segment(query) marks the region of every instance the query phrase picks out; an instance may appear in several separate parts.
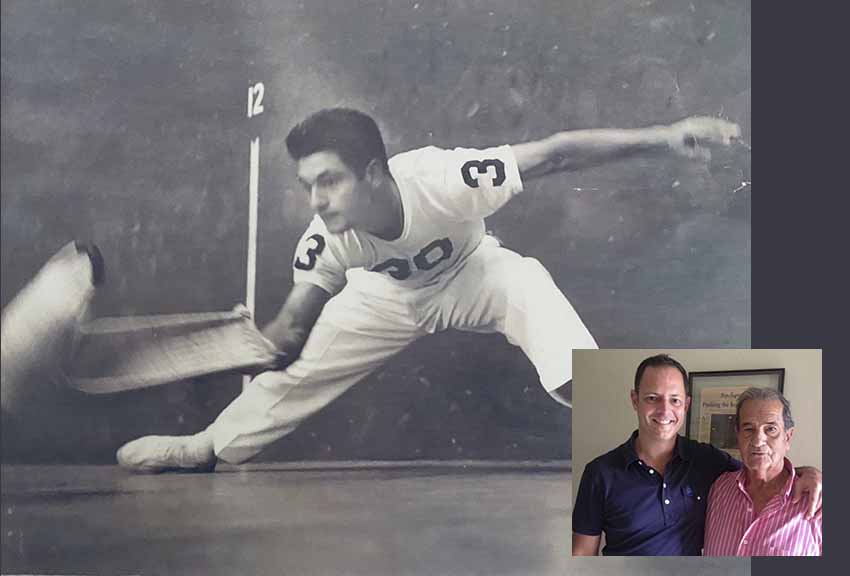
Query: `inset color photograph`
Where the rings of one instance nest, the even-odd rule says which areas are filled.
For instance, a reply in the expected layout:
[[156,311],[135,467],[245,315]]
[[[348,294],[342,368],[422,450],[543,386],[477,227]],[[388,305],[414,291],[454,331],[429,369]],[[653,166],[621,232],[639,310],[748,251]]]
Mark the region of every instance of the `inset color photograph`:
[[822,379],[820,350],[647,350],[575,350],[574,355],[573,476],[572,555],[755,556],[822,556]]

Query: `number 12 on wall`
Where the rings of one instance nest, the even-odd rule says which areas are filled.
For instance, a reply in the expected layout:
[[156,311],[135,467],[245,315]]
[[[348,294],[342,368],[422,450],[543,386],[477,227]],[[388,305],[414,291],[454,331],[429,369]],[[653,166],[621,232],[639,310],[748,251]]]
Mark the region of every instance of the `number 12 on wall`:
[[261,114],[264,111],[262,103],[264,94],[264,83],[259,82],[249,87],[247,114],[248,118]]

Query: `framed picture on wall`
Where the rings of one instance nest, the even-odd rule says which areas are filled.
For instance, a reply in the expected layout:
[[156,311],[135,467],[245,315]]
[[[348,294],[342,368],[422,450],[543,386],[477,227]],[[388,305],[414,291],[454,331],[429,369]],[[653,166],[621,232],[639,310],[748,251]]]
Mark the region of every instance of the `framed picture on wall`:
[[782,368],[749,370],[690,372],[689,377],[689,386],[692,399],[687,418],[686,436],[712,445],[731,454],[735,458],[740,459],[737,443],[734,421],[738,396],[750,387],[764,387],[783,392],[785,370]]

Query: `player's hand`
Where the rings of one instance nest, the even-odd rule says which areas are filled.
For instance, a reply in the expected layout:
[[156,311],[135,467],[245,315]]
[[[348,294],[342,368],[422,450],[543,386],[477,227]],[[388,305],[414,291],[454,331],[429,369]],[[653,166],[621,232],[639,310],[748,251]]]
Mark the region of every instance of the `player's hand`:
[[241,370],[242,373],[254,377],[263,372],[270,371],[278,371],[284,369],[295,360],[291,355],[279,349],[273,341],[269,339],[266,335],[259,331],[253,321],[252,315],[248,308],[240,303],[233,308],[232,310],[251,321],[243,324],[245,340],[254,344],[259,350],[258,354],[273,356],[270,360],[264,363],[246,367]]
[[284,352],[278,352],[275,356],[274,360],[268,363],[246,367],[240,370],[241,373],[252,377],[255,377],[262,373],[269,371],[278,371],[283,370],[294,361],[292,357]]
[[806,514],[806,518],[809,519],[822,514],[822,472],[816,468],[810,467],[802,467],[797,469],[800,477],[794,486],[792,494],[792,502],[796,503],[806,495],[808,505]]
[[698,116],[693,116],[675,123],[667,127],[667,139],[670,149],[674,152],[688,158],[708,162],[711,158],[711,152],[708,146],[729,146],[741,138],[741,128],[736,124],[719,118]]
[[274,363],[270,366],[270,370],[278,371],[284,369],[291,364],[295,360],[292,356],[282,351],[278,351],[275,358]]

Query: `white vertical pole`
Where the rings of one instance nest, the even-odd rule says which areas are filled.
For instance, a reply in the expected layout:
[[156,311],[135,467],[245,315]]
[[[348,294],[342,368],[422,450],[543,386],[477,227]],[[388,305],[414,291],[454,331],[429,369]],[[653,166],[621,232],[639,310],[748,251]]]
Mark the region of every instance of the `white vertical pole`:
[[[258,187],[259,165],[259,151],[260,147],[259,136],[250,142],[249,200],[249,216],[247,262],[246,297],[246,306],[253,317],[255,317],[256,271],[257,236],[258,222]],[[250,380],[250,376],[243,375],[243,390]]]
[[247,259],[247,297],[246,305],[253,316],[255,312],[256,267],[258,209],[258,190],[259,156],[260,141],[259,137],[252,140],[250,144],[249,203],[249,233]]
[[[256,268],[257,236],[258,222],[258,187],[260,142],[258,137],[251,140],[250,145],[249,192],[249,213],[246,292],[246,305],[252,317],[255,318]],[[263,112],[262,102],[264,93],[264,85],[261,81],[249,87],[247,107],[247,115],[249,119]],[[242,380],[244,389],[250,381],[250,376],[244,375]]]

